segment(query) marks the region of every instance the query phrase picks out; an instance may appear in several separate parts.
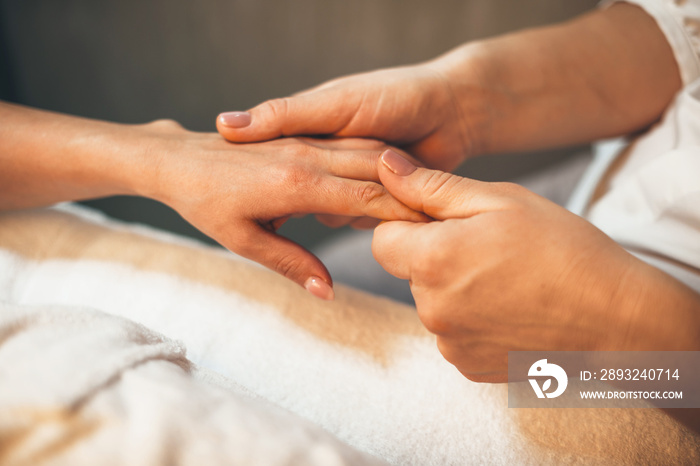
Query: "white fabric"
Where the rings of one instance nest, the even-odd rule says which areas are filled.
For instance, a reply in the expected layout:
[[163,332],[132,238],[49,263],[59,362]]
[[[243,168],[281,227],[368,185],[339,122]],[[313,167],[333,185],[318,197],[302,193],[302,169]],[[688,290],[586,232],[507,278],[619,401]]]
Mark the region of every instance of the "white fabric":
[[[438,353],[434,338],[423,329],[413,309],[338,286],[336,303],[322,303],[288,280],[225,253],[141,228],[125,227],[79,211],[83,220],[54,210],[0,214],[0,301],[14,303],[0,308],[0,420],[1,464],[160,465],[373,464],[371,458],[354,453],[322,432],[324,428],[351,445],[396,465],[542,464],[697,464],[700,459],[700,438],[655,409],[508,409],[505,385],[474,384],[463,377]],[[251,393],[309,420],[319,428],[250,401],[240,393]],[[201,371],[224,383],[224,389],[202,382]],[[84,309],[100,309],[110,316]]]
[[654,18],[667,39],[674,53],[684,84],[688,85],[700,77],[700,1],[696,0],[604,0],[599,4],[603,8],[615,3],[624,2],[638,5]]
[[[700,0],[624,0],[644,8],[657,22],[673,49],[685,86],[667,110],[662,120],[642,135],[630,142],[615,140],[601,144],[597,147],[595,160],[580,183],[569,204],[571,210],[586,218],[635,255],[674,276],[696,290],[700,291],[700,26]],[[622,153],[626,159],[621,167],[611,178],[605,194],[594,203],[589,204],[593,193],[611,165]],[[602,5],[609,5],[615,1],[607,1]]]
[[[700,292],[700,239],[700,99],[700,79],[680,92],[662,120],[650,130],[629,144],[626,161],[610,180],[608,190],[598,201],[591,205],[585,215],[594,224],[619,243],[643,259],[649,261],[648,256],[657,256],[654,264]],[[601,166],[614,160],[616,153],[604,159],[602,154],[596,164]]]
[[262,401],[250,399],[232,383],[214,384],[225,379],[194,367],[186,358],[183,345],[127,320],[85,308],[50,306],[18,306],[0,302],[0,458],[2,465],[118,465],[141,466],[166,465],[288,465],[311,464],[318,466],[368,464],[383,464],[344,445],[322,430]]

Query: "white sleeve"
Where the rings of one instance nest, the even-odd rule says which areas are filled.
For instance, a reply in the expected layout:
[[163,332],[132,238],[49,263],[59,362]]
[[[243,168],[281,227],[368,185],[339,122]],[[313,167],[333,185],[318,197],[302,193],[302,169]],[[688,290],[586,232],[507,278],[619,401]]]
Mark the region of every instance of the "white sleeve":
[[684,85],[688,85],[700,77],[700,0],[602,0],[599,6],[604,8],[621,1],[637,5],[645,10],[648,14],[654,18],[667,39],[673,51],[680,70]]

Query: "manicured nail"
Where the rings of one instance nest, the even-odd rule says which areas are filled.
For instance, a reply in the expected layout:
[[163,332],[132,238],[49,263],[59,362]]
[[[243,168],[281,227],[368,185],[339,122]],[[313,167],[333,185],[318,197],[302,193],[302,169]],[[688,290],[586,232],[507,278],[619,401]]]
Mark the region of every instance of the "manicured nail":
[[313,276],[305,281],[304,286],[310,293],[319,298],[324,300],[331,301],[334,299],[334,292],[332,287],[326,282],[320,278],[315,276]]
[[417,167],[405,158],[391,150],[386,150],[381,156],[382,163],[390,170],[394,173],[400,176],[405,176],[409,175],[415,171]]
[[227,112],[225,113],[221,113],[218,117],[220,123],[225,126],[233,128],[241,128],[249,126],[251,122],[251,115],[247,112]]

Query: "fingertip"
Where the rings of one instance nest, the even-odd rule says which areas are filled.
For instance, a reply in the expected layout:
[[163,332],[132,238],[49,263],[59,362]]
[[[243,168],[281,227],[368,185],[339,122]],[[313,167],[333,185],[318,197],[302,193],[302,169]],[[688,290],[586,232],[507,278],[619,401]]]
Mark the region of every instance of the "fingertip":
[[420,168],[394,150],[387,149],[380,155],[377,170],[380,181],[383,186],[392,196],[405,205],[413,210],[417,210],[415,203],[410,202],[415,195],[408,186],[415,184],[415,180],[416,176],[411,176]]
[[380,159],[383,165],[391,172],[399,176],[407,176],[413,173],[418,168],[407,159],[391,149],[388,149],[381,154]]
[[[264,228],[258,224],[254,224],[252,228],[254,233],[248,232],[245,241],[239,241],[238,247],[228,248],[247,258],[255,261],[267,267],[308,290],[317,296],[328,300],[333,299],[332,287],[333,283],[331,276],[324,264],[312,253],[300,245],[292,241]],[[239,243],[247,242],[245,248]]]
[[282,274],[304,288],[313,295],[321,299],[329,301],[334,300],[333,281],[328,271],[323,263],[310,252],[306,252],[299,259],[303,261],[295,271],[291,273],[281,270],[277,270]]
[[328,283],[324,280],[319,277],[315,276],[310,276],[305,282],[303,286],[308,292],[317,297],[323,300],[330,301],[334,301],[335,294],[331,284]]
[[250,126],[252,121],[252,116],[249,112],[239,111],[235,111],[231,112],[225,112],[218,115],[217,120],[217,127],[221,126],[222,128],[237,129],[244,128]]
[[225,139],[230,142],[241,142],[238,137],[237,131],[234,129],[226,126],[222,123],[220,118],[217,116],[216,123],[216,128],[218,133]]
[[216,128],[220,135],[230,142],[239,143],[245,143],[258,142],[273,139],[277,136],[272,130],[261,121],[261,116],[255,107],[250,111],[244,111],[225,112],[218,115],[216,119]]
[[301,286],[315,296],[325,300],[332,300],[334,295],[333,290],[333,281],[325,265],[314,255],[300,246],[299,247],[296,266],[288,268],[283,267],[277,269],[277,272],[288,278]]

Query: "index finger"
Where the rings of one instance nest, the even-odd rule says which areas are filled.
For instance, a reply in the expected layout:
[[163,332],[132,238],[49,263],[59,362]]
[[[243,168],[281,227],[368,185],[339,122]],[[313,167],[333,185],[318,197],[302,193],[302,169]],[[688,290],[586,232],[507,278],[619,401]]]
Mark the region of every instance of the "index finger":
[[396,199],[380,184],[369,181],[362,181],[330,176],[314,189],[312,193],[303,195],[304,201],[301,207],[308,213],[338,215],[356,217],[370,217],[382,220],[405,220],[413,222],[427,222],[431,220],[429,217],[408,207]]

